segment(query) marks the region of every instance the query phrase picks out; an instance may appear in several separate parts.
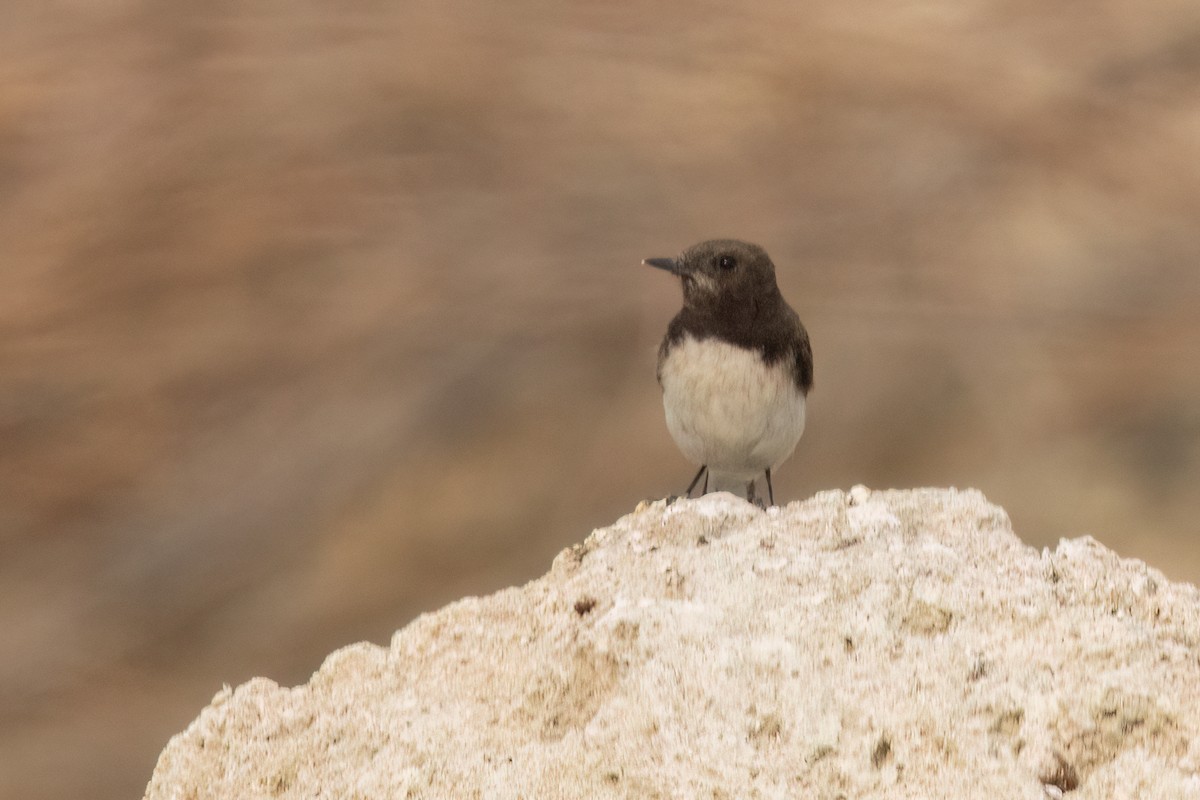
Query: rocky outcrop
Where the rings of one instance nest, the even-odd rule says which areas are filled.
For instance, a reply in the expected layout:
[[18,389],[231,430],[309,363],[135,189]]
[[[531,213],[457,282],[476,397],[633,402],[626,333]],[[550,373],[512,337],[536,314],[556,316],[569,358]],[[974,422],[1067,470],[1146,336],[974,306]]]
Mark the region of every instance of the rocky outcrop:
[[562,797],[695,798],[1159,798],[1200,797],[1200,593],[1084,538],[1039,553],[1014,537],[1006,514],[973,491],[933,490],[873,492],[857,486],[764,512],[727,494],[646,505],[558,556],[548,574],[522,587],[459,602],[418,619],[395,635],[390,647],[356,644],[332,654],[307,685],[285,689],[264,678],[222,692],[164,751],[147,789],[146,798],[553,798]]

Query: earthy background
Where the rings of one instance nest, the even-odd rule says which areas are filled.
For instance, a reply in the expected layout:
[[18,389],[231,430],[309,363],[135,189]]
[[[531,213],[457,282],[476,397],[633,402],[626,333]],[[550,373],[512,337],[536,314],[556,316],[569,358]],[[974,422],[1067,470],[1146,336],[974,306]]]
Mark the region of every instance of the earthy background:
[[667,436],[653,374],[657,340],[680,301],[677,284],[638,263],[716,235],[759,241],[776,259],[784,292],[809,326],[818,360],[807,435],[776,483],[785,501],[833,486],[975,485],[1011,512],[1016,532],[1034,545],[1085,532],[1180,579],[1200,577],[1200,6],[1192,0],[1129,2],[765,2],[739,7],[705,3],[461,2],[58,2],[7,0],[0,46],[0,797],[122,799],[140,795],[160,749],[221,687],[259,675],[299,683],[335,648],[362,638],[381,642],[421,610],[540,575],[556,551],[646,499],[682,489],[692,472]]

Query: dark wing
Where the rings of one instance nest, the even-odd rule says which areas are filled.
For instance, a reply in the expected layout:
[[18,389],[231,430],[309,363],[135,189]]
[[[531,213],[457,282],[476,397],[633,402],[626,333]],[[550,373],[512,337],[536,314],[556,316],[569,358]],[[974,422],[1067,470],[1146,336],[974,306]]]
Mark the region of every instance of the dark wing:
[[806,395],[811,391],[813,384],[813,358],[810,340],[807,332],[796,313],[789,306],[790,316],[793,326],[795,346],[794,353],[795,363],[794,363],[796,386]]
[[660,345],[656,370],[656,376],[660,385],[664,362],[672,346],[680,341],[684,334],[684,324],[681,318],[682,315],[677,315],[671,322],[668,327],[667,332]]
[[806,329],[801,325],[799,326],[800,338],[796,353],[796,380],[798,388],[806,395],[810,392],[813,386],[813,356],[810,342]]

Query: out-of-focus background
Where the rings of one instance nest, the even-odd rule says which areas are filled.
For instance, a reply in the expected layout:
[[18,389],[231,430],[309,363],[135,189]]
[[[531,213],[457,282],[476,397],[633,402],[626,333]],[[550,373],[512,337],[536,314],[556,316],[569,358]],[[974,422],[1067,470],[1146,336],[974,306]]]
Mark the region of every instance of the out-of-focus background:
[[1128,2],[766,2],[756,3],[366,2],[110,3],[7,0],[0,50],[0,797],[123,799],[140,795],[160,748],[222,687],[259,675],[302,683],[330,650],[363,638],[381,643],[420,611],[541,575],[557,551],[649,498],[681,490],[693,473],[666,434],[653,367],[658,340],[680,300],[676,282],[639,262],[718,235],[758,241],[775,257],[782,288],[812,333],[817,373],[806,438],[775,484],[783,501],[838,487],[975,486],[1009,510],[1019,535],[1037,546],[1086,533],[1179,579],[1200,579],[1200,5],[1191,0]]

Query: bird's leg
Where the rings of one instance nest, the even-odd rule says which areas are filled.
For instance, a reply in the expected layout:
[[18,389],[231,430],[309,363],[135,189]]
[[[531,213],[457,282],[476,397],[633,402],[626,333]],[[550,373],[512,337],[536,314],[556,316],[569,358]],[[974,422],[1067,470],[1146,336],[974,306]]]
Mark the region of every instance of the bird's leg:
[[769,506],[774,506],[772,481],[771,476],[771,469],[767,468],[765,472],[766,479],[768,490],[768,498]]
[[693,490],[702,476],[705,476],[705,491],[707,491],[707,465],[702,465],[685,491],[684,497],[686,498],[690,497]]

